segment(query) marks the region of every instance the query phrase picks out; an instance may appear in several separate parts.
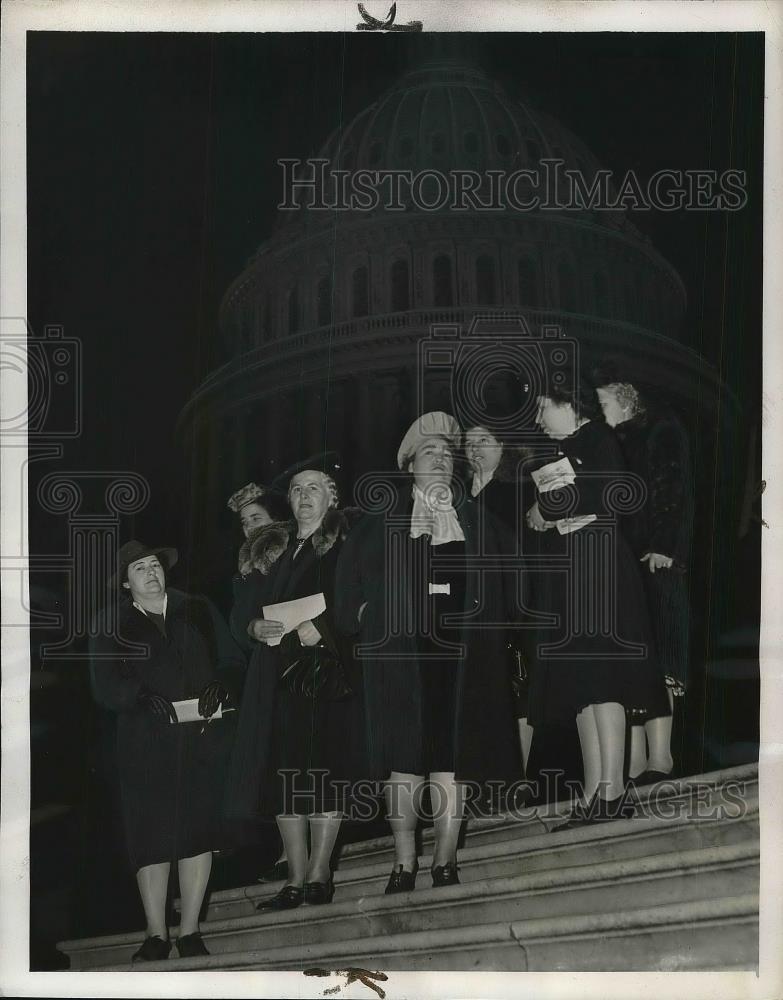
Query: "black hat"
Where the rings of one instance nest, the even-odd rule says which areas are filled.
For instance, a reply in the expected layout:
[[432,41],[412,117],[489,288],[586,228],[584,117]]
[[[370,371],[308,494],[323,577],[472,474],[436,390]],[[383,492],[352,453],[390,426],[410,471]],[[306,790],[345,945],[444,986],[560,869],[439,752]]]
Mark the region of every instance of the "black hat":
[[294,475],[307,470],[321,471],[335,480],[339,478],[340,470],[339,454],[332,451],[325,451],[310,456],[291,465],[275,477],[270,484],[270,489],[287,495],[289,484]]
[[157,556],[167,573],[175,565],[178,559],[178,551],[174,548],[168,547],[152,547],[133,539],[124,544],[119,550],[117,560],[117,570],[110,580],[110,586],[119,589],[126,578],[127,570],[132,563],[152,555]]

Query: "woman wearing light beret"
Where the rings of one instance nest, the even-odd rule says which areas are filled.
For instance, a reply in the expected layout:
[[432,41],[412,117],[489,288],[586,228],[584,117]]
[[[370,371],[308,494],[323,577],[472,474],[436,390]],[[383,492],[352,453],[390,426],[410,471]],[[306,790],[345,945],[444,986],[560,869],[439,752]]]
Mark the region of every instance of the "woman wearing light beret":
[[495,521],[488,513],[482,525],[477,506],[452,493],[454,458],[462,434],[455,418],[441,411],[421,415],[406,432],[397,455],[399,473],[379,479],[370,492],[386,494],[385,511],[368,512],[347,538],[338,561],[335,583],[336,624],[354,638],[363,665],[370,775],[384,784],[387,812],[395,843],[395,862],[386,890],[387,894],[413,890],[418,866],[415,836],[426,775],[429,779],[435,838],[431,872],[433,887],[458,884],[457,843],[464,812],[465,781],[513,783],[522,778],[508,670],[502,655],[502,629],[490,624],[507,620],[508,604],[500,573],[468,568],[466,560],[482,552],[489,561],[502,550]]

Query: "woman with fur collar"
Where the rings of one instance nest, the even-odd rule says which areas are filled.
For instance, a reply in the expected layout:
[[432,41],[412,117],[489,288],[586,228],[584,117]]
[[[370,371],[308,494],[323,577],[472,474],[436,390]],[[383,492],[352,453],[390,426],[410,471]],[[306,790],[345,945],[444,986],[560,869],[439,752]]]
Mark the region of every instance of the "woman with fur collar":
[[[509,675],[502,653],[503,631],[497,623],[509,621],[509,604],[500,572],[490,570],[491,560],[502,552],[497,523],[489,513],[482,519],[475,504],[467,503],[451,473],[461,431],[453,416],[435,411],[418,418],[405,435],[398,453],[399,490],[391,488],[388,475],[367,489],[368,500],[378,506],[352,530],[338,561],[335,591],[337,625],[362,648],[370,778],[383,783],[388,816],[395,842],[395,863],[386,890],[388,894],[413,890],[418,866],[415,836],[425,778],[429,777],[435,836],[432,873],[433,886],[457,885],[456,847],[466,804],[466,781],[478,791],[491,779],[509,791],[522,777]],[[488,557],[484,567],[467,568],[477,555]]]
[[[314,456],[292,467],[276,479],[272,487],[286,488],[294,519],[260,527],[243,548],[250,566],[263,579],[261,603],[238,610],[233,617],[234,627],[245,631],[253,647],[246,680],[227,794],[228,820],[252,830],[262,821],[276,818],[288,861],[287,882],[278,894],[261,902],[257,909],[268,911],[291,909],[303,903],[330,903],[334,891],[330,863],[344,810],[346,785],[364,776],[361,679],[352,662],[350,644],[338,636],[333,625],[334,571],[340,547],[350,528],[346,512],[339,510],[336,480],[324,469],[334,467],[334,456]],[[286,633],[282,622],[266,617],[262,608],[323,593],[326,611]],[[319,690],[310,673],[303,684],[292,680],[307,663],[316,663],[335,683]]]

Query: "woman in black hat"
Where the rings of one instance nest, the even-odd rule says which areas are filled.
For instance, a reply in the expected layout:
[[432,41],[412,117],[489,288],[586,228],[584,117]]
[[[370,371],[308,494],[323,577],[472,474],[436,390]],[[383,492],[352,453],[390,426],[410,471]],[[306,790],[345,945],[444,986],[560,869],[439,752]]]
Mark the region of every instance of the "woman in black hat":
[[541,534],[541,553],[552,559],[553,571],[537,575],[536,609],[554,615],[559,627],[537,629],[529,698],[529,720],[534,727],[576,718],[584,766],[584,795],[591,808],[575,818],[604,819],[619,817],[625,793],[623,775],[626,710],[643,709],[650,712],[667,711],[668,704],[654,650],[639,567],[619,528],[618,509],[629,501],[634,485],[623,477],[625,466],[612,431],[607,427],[594,388],[575,378],[559,384],[553,382],[539,398],[537,422],[545,434],[558,443],[558,454],[534,474],[538,498],[527,514],[530,527]]
[[684,694],[688,678],[689,648],[689,606],[686,570],[689,563],[694,507],[689,440],[681,421],[671,409],[641,390],[637,380],[615,362],[594,371],[593,376],[606,421],[615,431],[629,469],[641,477],[647,486],[645,502],[625,519],[624,529],[641,565],[660,665],[667,685],[670,711],[663,715],[632,715],[629,776],[638,782],[661,780],[673,773],[671,740],[674,699]]
[[[360,674],[352,661],[350,645],[337,635],[333,625],[334,567],[350,525],[345,512],[339,509],[335,479],[336,455],[313,456],[284,472],[272,485],[286,490],[294,520],[267,527],[251,545],[250,562],[266,579],[264,606],[247,611],[244,627],[254,645],[246,680],[226,802],[229,821],[246,827],[251,836],[261,821],[276,818],[288,861],[287,881],[280,893],[259,903],[258,910],[286,910],[306,903],[330,903],[334,892],[330,862],[346,803],[346,788],[364,776],[364,730]],[[322,594],[325,609],[287,630],[266,608]]]
[[[212,720],[216,713],[232,701],[238,675],[245,669],[241,654],[211,602],[168,587],[166,576],[177,560],[176,549],[151,547],[134,540],[121,547],[114,585],[122,593],[117,629],[107,627],[113,616],[102,614],[103,629],[91,645],[91,666],[94,695],[100,704],[117,714],[117,756],[126,840],[147,919],[147,936],[133,961],[165,959],[170,952],[165,910],[171,862],[177,862],[182,904],[177,950],[180,957],[208,954],[199,934],[198,916],[211,870],[212,851],[221,846],[221,791],[232,735],[227,719]],[[173,703],[196,698],[200,720],[180,723]]]

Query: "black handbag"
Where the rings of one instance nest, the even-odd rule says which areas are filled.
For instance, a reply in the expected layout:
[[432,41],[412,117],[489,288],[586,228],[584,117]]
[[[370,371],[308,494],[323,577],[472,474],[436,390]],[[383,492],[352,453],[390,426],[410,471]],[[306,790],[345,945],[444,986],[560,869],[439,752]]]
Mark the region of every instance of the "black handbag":
[[283,656],[283,666],[279,678],[281,687],[293,695],[326,701],[341,701],[351,697],[354,693],[339,657],[321,641],[315,646],[302,646],[295,631],[284,636],[280,646]]

